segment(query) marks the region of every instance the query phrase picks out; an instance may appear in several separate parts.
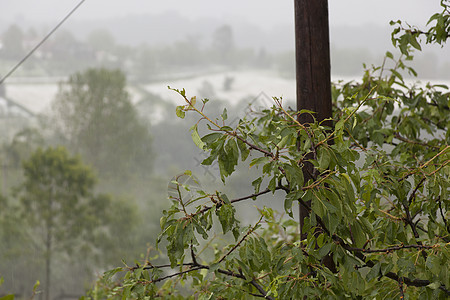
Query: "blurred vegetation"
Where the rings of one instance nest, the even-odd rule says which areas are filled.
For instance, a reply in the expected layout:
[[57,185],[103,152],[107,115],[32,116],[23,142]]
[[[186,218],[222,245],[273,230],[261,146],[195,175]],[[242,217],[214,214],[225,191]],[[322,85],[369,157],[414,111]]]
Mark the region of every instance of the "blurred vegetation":
[[[264,48],[242,48],[236,41],[233,29],[230,25],[225,24],[215,29],[208,38],[209,45],[196,35],[187,36],[170,44],[142,44],[135,46],[124,45],[117,41],[108,29],[93,29],[84,40],[80,40],[67,30],[60,31],[39,49],[17,73],[23,76],[66,76],[71,73],[80,72],[89,67],[103,67],[122,70],[132,82],[150,82],[176,76],[181,77],[202,72],[213,72],[219,69],[263,69],[278,72],[281,76],[293,78],[295,74],[295,61],[294,50],[270,51]],[[383,57],[383,53],[363,46],[356,47],[339,45],[332,45],[331,50],[332,74],[339,76],[355,76],[364,70],[363,62],[369,65]],[[12,64],[23,57],[24,53],[38,42],[39,34],[32,28],[27,30],[14,23],[0,34],[1,47],[0,48],[0,73],[5,73]],[[425,51],[416,57],[413,66],[421,76],[428,79],[449,78],[448,66],[449,62],[438,58],[434,52]]]
[[[93,197],[90,205],[97,210],[80,212],[80,217],[89,218],[101,214],[95,224],[84,224],[98,229],[85,231],[83,235],[71,234],[71,230],[81,231],[83,227],[61,227],[58,242],[69,247],[57,247],[52,251],[51,294],[56,297],[63,294],[81,295],[101,272],[115,266],[122,260],[129,263],[146,257],[149,245],[154,244],[158,230],[161,211],[170,205],[167,196],[168,185],[172,177],[188,168],[196,168],[201,185],[222,188],[218,165],[206,166],[199,165],[205,155],[190,143],[188,130],[180,130],[182,123],[172,118],[176,106],[157,95],[146,92],[140,85],[132,85],[142,97],[132,105],[131,96],[125,89],[127,81],[123,72],[116,69],[92,68],[72,74],[67,80],[61,82],[51,110],[38,115],[31,122],[24,117],[22,127],[6,126],[1,128],[3,136],[0,158],[1,199],[0,204],[0,276],[4,276],[4,283],[0,288],[0,294],[15,293],[18,298],[31,296],[36,279],[41,281],[38,290],[46,289],[45,271],[46,251],[42,240],[44,216],[33,210],[41,199],[39,194],[25,188],[27,180],[39,180],[42,176],[33,176],[29,173],[31,161],[38,155],[50,154],[56,151],[68,159],[78,157],[78,163],[89,169],[95,179],[90,187],[91,195],[109,195]],[[245,99],[236,106],[227,105],[226,101],[215,97],[219,89],[233,90],[233,77],[225,77],[222,86],[214,86],[207,81],[199,91],[203,95],[215,98],[215,105],[207,107],[208,113],[219,118],[226,105],[230,115],[243,117],[252,111],[248,104],[261,107],[260,99],[252,97]],[[245,194],[251,189],[250,174],[255,171],[244,165],[226,187],[231,196]],[[12,119],[5,119],[6,125],[23,119],[17,117]],[[156,108],[162,120],[153,120]],[[246,214],[247,218],[254,218],[256,214]]]
[[[119,70],[89,69],[81,73],[74,73],[67,82],[62,82],[52,110],[36,117],[35,121],[27,124],[21,131],[5,125],[1,130],[6,136],[15,131],[11,139],[5,138],[0,149],[0,224],[0,276],[4,276],[4,283],[0,290],[0,294],[13,293],[24,296],[30,295],[37,279],[42,282],[41,289],[51,288],[51,294],[56,297],[62,294],[81,294],[100,271],[115,265],[121,260],[134,259],[147,251],[147,244],[152,241],[158,222],[159,211],[165,206],[167,179],[154,173],[152,169],[155,160],[149,126],[131,103],[129,94],[124,90],[126,83],[125,75]],[[18,120],[18,118],[4,119],[5,123]],[[49,275],[51,286],[49,286],[45,269]]]
[[72,75],[67,82],[62,83],[53,104],[53,118],[51,118],[52,126],[55,130],[60,144],[65,144],[79,154],[103,176],[114,177],[124,177],[134,175],[142,176],[151,173],[153,158],[151,147],[151,139],[148,125],[140,118],[136,109],[132,104],[129,94],[125,89],[127,85],[125,75],[119,70],[95,69],[89,69],[83,72]]

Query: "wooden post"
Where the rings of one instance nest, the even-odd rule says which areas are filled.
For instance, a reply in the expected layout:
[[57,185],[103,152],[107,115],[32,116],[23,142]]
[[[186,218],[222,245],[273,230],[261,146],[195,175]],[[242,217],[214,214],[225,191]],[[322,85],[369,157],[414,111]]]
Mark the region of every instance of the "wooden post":
[[[296,57],[296,77],[297,99],[297,110],[306,109],[316,112],[315,117],[319,122],[332,116],[331,93],[330,62],[329,37],[328,8],[328,4],[327,0],[295,0],[295,35]],[[312,164],[306,163],[304,169],[305,182],[310,179],[314,171]],[[306,208],[300,206],[300,215],[299,217],[300,227],[302,231],[304,218],[308,215]],[[303,125],[312,122],[312,117],[308,114],[301,114],[298,119]]]

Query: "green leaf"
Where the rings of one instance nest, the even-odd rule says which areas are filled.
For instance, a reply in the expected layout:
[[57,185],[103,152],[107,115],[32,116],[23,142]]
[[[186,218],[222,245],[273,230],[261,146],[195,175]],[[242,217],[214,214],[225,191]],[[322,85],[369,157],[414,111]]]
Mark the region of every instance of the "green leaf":
[[285,196],[284,207],[285,211],[291,218],[293,217],[292,206],[293,202],[298,200],[300,195],[299,192],[291,192]]
[[342,130],[344,126],[345,122],[345,120],[344,119],[340,119],[336,124],[335,127],[335,131],[337,132]]
[[195,219],[193,219],[194,226],[196,230],[202,237],[202,238],[206,240],[208,237],[208,235],[205,229],[202,225],[195,221]]
[[359,223],[360,222],[354,222],[351,227],[352,232],[356,247],[361,248],[362,248],[364,244],[367,240],[365,236],[364,232],[361,227]]
[[222,226],[222,229],[224,234],[228,232],[234,225],[234,216],[235,210],[233,206],[229,204],[223,204],[216,213],[220,222]]
[[250,153],[250,150],[244,142],[239,139],[237,139],[237,144],[239,148],[241,155],[241,160],[244,161],[245,161]]
[[440,268],[442,267],[440,261],[439,257],[433,255],[429,255],[427,258],[426,263],[427,268],[434,274],[439,274]]
[[328,149],[323,147],[321,147],[319,151],[319,168],[323,169],[327,169],[330,163],[331,159],[331,157]]
[[160,224],[161,230],[164,230],[167,219],[167,216],[162,216],[160,219]]
[[399,270],[399,275],[406,276],[415,272],[416,271],[416,267],[413,260],[412,262],[410,259],[404,258],[400,258],[397,262],[397,267]]
[[329,218],[329,230],[331,234],[333,234],[335,233],[337,228],[340,223],[340,219],[337,217],[333,216]]
[[404,79],[403,81],[403,76],[397,71],[394,69],[390,69],[391,73],[394,75],[395,75],[396,78],[399,78],[403,83]]
[[302,169],[297,165],[288,164],[284,164],[283,167],[286,173],[286,178],[289,183],[290,183],[292,189],[294,186],[302,187],[304,183],[304,178]]
[[196,102],[196,96],[192,96],[194,97],[191,97],[190,102],[190,106],[193,107],[195,106]]
[[200,139],[207,145],[211,145],[215,142],[221,137],[224,135],[221,133],[217,133],[217,132],[215,133],[211,133],[204,136]]
[[225,107],[221,116],[223,121],[227,120],[228,116],[227,115],[227,110]]
[[429,25],[433,20],[437,20],[443,16],[439,13],[436,13],[432,15],[428,21],[426,25]]
[[428,285],[427,286],[427,287],[433,290],[437,290],[441,285],[442,284],[438,281],[432,283]]
[[132,286],[128,286],[124,288],[122,294],[122,300],[130,299],[131,297],[131,292]]
[[220,170],[222,178],[222,181],[224,181],[224,177],[226,177],[230,175],[234,172],[235,167],[238,163],[239,156],[239,152],[238,148],[234,139],[229,139],[225,145],[222,151],[219,151],[218,159],[219,165]]
[[277,183],[276,181],[277,177],[275,176],[269,181],[268,188],[268,189],[272,191],[273,192],[275,192]]
[[366,280],[369,281],[374,280],[372,279],[378,278],[380,274],[381,264],[380,262],[379,262],[375,264],[367,274],[366,276]]
[[270,158],[265,156],[263,157],[256,158],[252,160],[249,166],[251,167],[256,165],[268,163],[270,160]]
[[225,203],[227,204],[231,204],[231,203],[229,199],[226,194],[222,193],[218,194],[220,199]]
[[0,296],[0,300],[14,300],[15,298],[16,297],[12,294],[8,295],[5,296],[1,297]]
[[182,106],[177,106],[176,109],[176,113],[177,117],[182,118],[180,119],[184,119],[185,115],[184,107]]
[[217,153],[214,155],[212,155],[203,160],[201,164],[204,165],[210,165],[214,162],[217,157]]
[[416,49],[420,51],[422,50],[420,45],[417,40],[417,37],[413,35],[408,35],[410,44]]
[[319,256],[322,257],[326,256],[330,251],[333,245],[333,243],[328,243],[326,244],[321,247],[320,246],[319,252]]
[[282,148],[291,140],[292,136],[290,135],[286,135],[286,137],[285,135],[277,145],[277,148]]
[[213,263],[209,266],[208,271],[209,272],[213,273],[220,268],[220,263]]
[[325,199],[324,198],[323,203],[324,205],[329,212],[332,213],[332,214],[337,212],[339,210],[336,207]]
[[199,149],[204,150],[205,150],[206,145],[205,144],[200,137],[197,130],[197,125],[194,125],[192,129],[191,127],[192,133],[191,131],[191,136],[194,143]]
[[326,212],[326,208],[325,207],[321,201],[320,199],[314,199],[312,203],[312,210],[315,214],[321,218],[323,217]]
[[260,177],[256,179],[252,182],[252,186],[254,187],[255,191],[255,193],[259,193],[261,184],[262,182],[262,177]]
[[313,115],[318,113],[315,112],[310,110],[305,109],[301,109],[299,113],[299,114],[303,114],[305,113]]
[[392,263],[383,263],[381,266],[381,273],[384,275],[388,273],[394,268],[394,264]]
[[324,239],[325,235],[323,233],[319,234],[319,235],[316,240],[317,245],[319,248],[323,246]]

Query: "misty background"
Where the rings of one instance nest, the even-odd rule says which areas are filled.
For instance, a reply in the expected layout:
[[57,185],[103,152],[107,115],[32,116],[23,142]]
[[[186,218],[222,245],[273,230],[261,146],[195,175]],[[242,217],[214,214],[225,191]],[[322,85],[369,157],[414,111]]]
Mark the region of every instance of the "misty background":
[[[92,168],[97,178],[95,192],[110,194],[123,210],[115,210],[117,226],[110,230],[118,239],[105,240],[98,238],[93,245],[94,249],[83,256],[63,251],[55,253],[52,292],[54,299],[76,299],[86,291],[101,272],[121,265],[121,259],[131,263],[144,257],[147,249],[151,249],[159,229],[160,211],[168,207],[167,192],[171,178],[191,169],[203,187],[209,191],[225,190],[231,198],[246,195],[253,189],[248,179],[253,171],[244,165],[225,188],[221,182],[217,165],[204,166],[200,163],[207,156],[191,142],[189,128],[199,119],[188,114],[186,120],[175,119],[175,106],[183,104],[183,98],[166,87],[186,88],[187,95],[211,99],[206,108],[208,115],[219,116],[227,106],[230,126],[250,112],[272,105],[271,97],[283,97],[285,105],[294,107],[295,93],[294,16],[293,1],[248,0],[244,1],[154,1],[132,0],[128,1],[88,0],[35,53],[0,86],[0,275],[6,282],[0,286],[0,294],[15,293],[27,300],[37,279],[44,283],[44,253],[40,245],[28,243],[28,236],[38,234],[25,226],[23,215],[11,217],[20,207],[18,192],[24,179],[22,164],[39,148],[63,146],[73,155],[79,154],[83,162]],[[423,28],[431,15],[440,10],[439,0],[397,0],[393,1],[329,0],[332,80],[357,80],[368,67],[381,65],[385,52],[389,50],[398,56],[391,43],[389,21],[399,19]],[[134,136],[146,146],[138,151],[129,140],[119,139],[108,148],[99,147],[100,158],[67,135],[58,122],[64,121],[64,109],[59,106],[66,88],[70,87],[69,77],[93,69],[120,70],[126,79],[126,100],[132,104],[131,115],[140,133]],[[0,76],[4,75],[38,43],[79,1],[57,0],[0,0]],[[411,65],[420,74],[416,80],[446,83],[450,82],[450,50],[425,46],[422,53],[417,53]],[[108,131],[115,124],[129,124],[129,120],[105,118],[104,133],[87,134],[86,139],[113,136],[120,128]],[[267,197],[266,203],[274,203],[275,195]]]
[[[239,48],[265,51],[271,54],[292,51],[294,47],[293,5],[292,1],[259,1],[255,0],[241,1],[212,1],[196,0],[187,2],[177,1],[166,1],[162,2],[133,0],[122,3],[118,1],[93,0],[85,2],[60,30],[70,32],[78,41],[86,41],[91,32],[101,30],[110,34],[117,44],[130,47],[147,46],[165,46],[184,41],[195,42],[199,48],[207,47],[215,30],[224,25],[231,26],[235,45]],[[352,0],[335,1],[331,0],[329,4],[330,30],[333,61],[332,74],[349,72],[338,63],[344,59],[342,52],[356,54],[351,64],[360,65],[364,62],[374,61],[391,48],[389,21],[399,19],[418,26],[424,26],[431,15],[440,9],[440,1],[415,0],[407,1],[403,0],[389,1],[383,0],[375,2]],[[11,24],[15,24],[26,32],[31,28],[35,31],[36,39],[40,38],[79,2],[51,0],[43,1],[21,0],[12,1],[2,0],[0,14],[0,29],[3,33]],[[437,49],[423,49],[429,64],[437,64],[446,61],[446,53]],[[429,77],[433,75],[431,71],[421,77]]]

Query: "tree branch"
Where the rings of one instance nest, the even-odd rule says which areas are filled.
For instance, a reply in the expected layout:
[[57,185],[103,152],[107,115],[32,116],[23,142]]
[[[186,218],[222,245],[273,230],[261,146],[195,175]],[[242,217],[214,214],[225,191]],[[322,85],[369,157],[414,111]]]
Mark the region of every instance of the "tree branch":
[[263,216],[261,214],[261,216],[256,224],[240,239],[238,243],[231,248],[226,254],[224,254],[218,262],[219,263],[220,263],[235,250],[241,245],[243,241],[245,241],[247,237],[257,229],[257,227],[261,221]]
[[424,146],[429,147],[436,149],[439,149],[440,147],[432,145],[431,145],[427,143],[416,141],[410,140],[406,138],[401,136],[398,132],[395,132],[394,135],[394,137],[401,141],[412,144]]
[[[246,200],[250,199],[272,192],[270,189],[266,189],[266,190],[256,193],[243,197],[231,200],[230,199],[230,203],[235,203]],[[213,208],[214,206],[205,206],[199,211],[195,213],[195,215],[200,214],[202,214],[209,210]],[[222,205],[223,204],[219,202],[215,205],[216,208],[220,208]],[[283,188],[282,187],[278,187],[274,190],[278,190]]]
[[[196,263],[185,263],[178,266],[185,266],[190,267],[189,269],[171,274],[163,277],[144,282],[141,283],[145,284],[153,284],[159,282],[194,271],[200,270],[201,269],[205,269],[209,270],[211,266]],[[267,295],[267,293],[261,285],[254,279],[248,282],[257,289],[261,295],[254,295],[267,299],[274,300],[274,298]],[[228,270],[221,269],[217,269],[217,272],[228,276],[238,278],[247,281],[248,279],[242,274],[238,273]],[[163,265],[159,266],[147,266],[143,268],[145,270],[162,268],[166,267],[170,267],[170,265]],[[130,268],[130,270],[135,270],[141,267],[138,266],[136,267]]]
[[245,139],[241,137],[235,133],[231,132],[226,132],[230,135],[233,136],[249,146],[250,148],[258,151],[272,158],[275,158],[275,156],[273,153],[263,149],[249,142]]
[[421,249],[419,250],[428,249],[432,249],[437,246],[432,246],[422,245],[416,244],[418,245],[402,245],[390,247],[383,249],[366,249],[360,248],[348,247],[347,250],[354,252],[374,253],[382,253],[389,252],[406,249]]
[[[267,295],[267,293],[258,282],[254,279],[252,279],[249,283],[253,285],[260,293],[265,299],[269,299],[274,300],[274,298],[270,296]],[[245,280],[247,280],[247,279],[243,274],[239,274],[231,271],[219,269],[217,271],[222,274],[238,278]]]
[[[422,287],[426,286],[432,283],[428,280],[416,279],[410,279],[406,277],[402,277],[397,274],[392,272],[389,272],[384,275],[385,276],[396,281],[402,280],[404,284],[409,286]],[[336,235],[333,235],[332,238],[340,245],[345,249],[353,253],[357,258],[366,263],[368,267],[372,268],[376,264],[372,261],[367,259],[365,255],[361,252],[357,251],[352,247],[346,244],[345,241]],[[442,290],[450,296],[450,291],[444,286],[446,285],[441,285],[440,288]]]
[[450,228],[446,218],[444,215],[442,207],[442,204],[439,196],[438,200],[439,210],[443,220],[446,228],[448,232],[449,230],[450,232]]
[[[443,154],[450,149],[450,145],[447,145],[446,147],[434,156],[429,160],[414,170],[404,175],[400,178],[398,180],[399,182],[407,178],[412,175],[416,174],[428,165],[434,160],[438,157]],[[443,165],[449,164],[448,163],[448,161],[446,161]]]
[[403,280],[400,278],[398,282],[398,284],[400,292],[400,299],[403,300],[404,298],[404,291],[403,284]]
[[416,194],[418,190],[426,179],[426,177],[423,177],[416,186],[409,198],[408,202],[410,203],[408,204],[411,204],[415,197],[415,193]]

